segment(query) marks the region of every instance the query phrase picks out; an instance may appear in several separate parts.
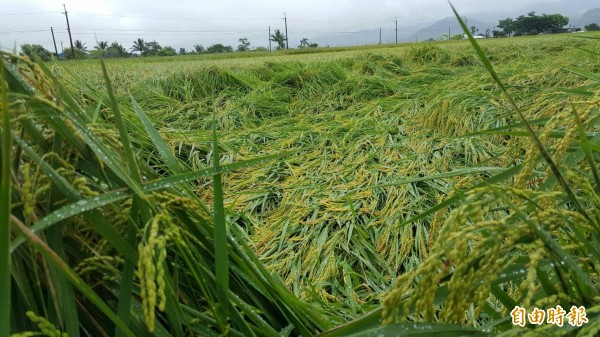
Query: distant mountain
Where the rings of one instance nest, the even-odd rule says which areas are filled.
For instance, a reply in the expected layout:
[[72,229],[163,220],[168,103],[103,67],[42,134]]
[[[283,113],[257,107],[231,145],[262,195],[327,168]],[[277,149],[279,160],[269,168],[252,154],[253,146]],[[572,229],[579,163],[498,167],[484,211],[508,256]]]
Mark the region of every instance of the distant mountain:
[[[432,38],[434,39],[438,39],[444,35],[448,35],[449,32],[451,36],[458,34],[462,34],[463,31],[459,23],[455,17],[447,17],[447,18],[440,20],[429,26],[422,28],[414,35],[412,40],[416,39],[420,41]],[[476,34],[485,34],[487,29],[491,31],[493,30],[494,24],[480,21],[476,19],[469,18],[465,18],[467,26],[470,28],[474,25],[477,30]]]
[[551,2],[539,4],[531,7],[539,14],[546,13],[548,14],[559,13],[567,16],[571,18],[575,18],[579,17],[587,10],[591,8],[597,8],[599,3],[598,0],[564,0],[557,2]]
[[576,26],[582,28],[589,24],[594,23],[600,24],[600,8],[594,8],[596,9],[591,9],[582,14],[581,17],[580,17],[576,19],[572,19],[570,23],[571,25]]
[[[378,44],[380,40],[380,29],[365,29],[361,30],[348,32],[333,32],[330,34],[326,34],[313,37],[309,40],[317,43],[321,46],[348,46],[365,45]],[[419,24],[421,25],[409,26],[398,26],[398,42],[400,43],[414,41],[416,32],[427,24]],[[395,29],[381,29],[381,43],[386,44],[395,43],[396,39],[396,34]]]
[[499,19],[511,18],[515,18],[521,15],[526,15],[530,12],[534,11],[537,15],[546,14],[553,14],[558,13],[566,16],[570,18],[570,24],[574,26],[579,25],[579,19],[583,13],[592,8],[597,8],[599,4],[599,0],[561,0],[561,1],[541,3],[530,5],[521,5],[507,6],[505,10],[501,10],[486,12],[472,13],[468,15],[471,17],[476,18],[481,21],[497,24]]
[[[515,18],[533,11],[538,15],[559,13],[570,18],[569,24],[575,27],[583,27],[593,22],[600,23],[600,8],[597,8],[600,0],[563,0],[561,1],[544,3],[520,7],[509,7],[504,11],[473,13],[466,18],[468,27],[474,26],[479,29],[478,34],[485,34],[487,29],[493,30],[498,21],[508,17]],[[448,28],[451,35],[461,34],[462,30],[455,17],[447,17],[432,24],[426,23],[410,26],[398,27],[398,42],[423,41],[431,38],[436,39],[448,34]],[[321,46],[349,46],[373,44],[379,44],[379,29],[366,29],[350,32],[336,32],[312,37],[308,40],[317,43]],[[395,29],[383,29],[381,33],[381,40],[383,44],[395,42]]]

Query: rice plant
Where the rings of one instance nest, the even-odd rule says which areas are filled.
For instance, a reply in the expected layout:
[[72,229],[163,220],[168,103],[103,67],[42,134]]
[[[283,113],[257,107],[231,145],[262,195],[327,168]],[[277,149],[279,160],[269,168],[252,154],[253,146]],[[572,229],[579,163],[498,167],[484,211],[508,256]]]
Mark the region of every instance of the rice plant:
[[[597,39],[542,36],[484,42],[474,50],[465,42],[346,49],[300,55],[288,54],[177,60],[153,59],[45,64],[5,53],[1,54],[2,170],[0,212],[0,263],[11,266],[0,273],[0,295],[10,300],[0,304],[0,337],[12,333],[81,336],[231,336],[424,334],[481,335],[536,333],[593,335],[598,327],[598,214],[597,129],[598,114]],[[587,307],[589,324],[562,330],[550,325],[526,328],[512,326],[509,314],[517,305],[530,310],[558,305]]]
[[[195,181],[280,157],[284,154],[257,157],[253,160],[221,165],[215,151],[215,165],[191,172],[175,157],[135,100],[130,101],[145,135],[156,154],[149,163],[139,156],[137,140],[128,141],[131,130],[121,115],[122,107],[113,94],[108,75],[105,70],[107,106],[113,116],[101,114],[93,121],[45,65],[3,53],[3,83],[8,84],[8,109],[3,110],[3,118],[10,116],[10,127],[3,126],[3,139],[12,134],[13,154],[8,162],[14,197],[10,219],[14,230],[6,247],[11,253],[12,266],[5,278],[13,276],[12,302],[3,302],[2,308],[11,313],[9,326],[11,332],[40,331],[47,334],[50,326],[71,336],[86,335],[94,336],[105,335],[139,336],[151,333],[155,335],[278,335],[282,334],[311,335],[330,324],[318,309],[299,301],[284,286],[280,279],[265,270],[244,242],[239,242],[235,228],[223,234],[214,235],[215,222],[223,229],[225,225],[223,213],[213,215],[191,190]],[[223,263],[223,252],[230,263]],[[120,134],[112,131],[115,123]],[[214,149],[219,145],[215,135]],[[231,280],[222,279],[224,272]],[[11,199],[3,199],[4,206]]]

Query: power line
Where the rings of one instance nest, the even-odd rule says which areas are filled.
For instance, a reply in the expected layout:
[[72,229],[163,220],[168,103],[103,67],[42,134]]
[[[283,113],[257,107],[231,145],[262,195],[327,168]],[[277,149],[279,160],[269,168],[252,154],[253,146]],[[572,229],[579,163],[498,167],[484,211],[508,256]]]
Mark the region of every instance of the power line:
[[46,32],[47,30],[47,28],[43,28],[45,29],[40,29],[22,30],[13,30],[1,31],[0,29],[0,34],[4,34],[21,33],[29,33],[42,32]]
[[221,30],[204,30],[188,29],[184,30],[162,29],[117,29],[99,28],[95,28],[92,27],[88,28],[77,28],[73,30],[78,32],[83,31],[105,32],[103,31],[112,32],[130,32],[153,33],[211,33],[233,33],[256,32],[264,32],[264,28],[262,29],[243,29]]
[[0,13],[0,16],[12,16],[29,15],[33,15],[50,14],[56,14],[56,12],[32,12],[30,13]]
[[277,18],[271,17],[249,18],[195,18],[186,18],[164,17],[157,17],[141,16],[127,15],[105,14],[90,13],[78,12],[72,12],[72,13],[80,15],[100,16],[107,17],[129,18],[136,19],[144,19],[165,20],[188,21],[255,21],[272,20]]

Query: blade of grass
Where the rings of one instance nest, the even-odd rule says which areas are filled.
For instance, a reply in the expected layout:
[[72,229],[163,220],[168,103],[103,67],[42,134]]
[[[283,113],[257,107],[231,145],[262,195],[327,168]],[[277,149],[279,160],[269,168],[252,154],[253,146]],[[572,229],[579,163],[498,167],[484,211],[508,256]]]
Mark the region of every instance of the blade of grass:
[[[134,277],[134,273],[136,265],[134,261],[126,260],[124,262],[121,274],[121,282],[119,287],[119,291],[117,309],[117,315],[123,319],[125,325],[129,326],[133,289]],[[127,242],[134,248],[137,244],[137,228],[133,217],[129,219],[127,229]],[[115,337],[125,337],[125,331],[117,327],[115,333]],[[131,213],[136,215],[138,212],[137,207],[139,206],[139,202],[133,202]]]
[[485,332],[479,329],[460,325],[437,323],[396,323],[348,335],[348,337],[367,337],[390,336],[398,336],[413,337],[424,336],[451,337],[474,336],[493,336],[497,334],[490,332]]
[[[221,174],[217,173],[213,177],[214,214],[213,221],[214,225],[215,269],[217,292],[218,306],[217,311],[222,331],[225,332],[228,317],[229,303],[228,295],[229,281],[229,262],[227,236],[227,229],[225,219],[223,200],[223,191],[222,187]],[[213,167],[216,172],[220,171],[220,162],[216,126],[216,119],[213,114],[213,135],[212,139],[213,147]]]
[[[133,180],[139,184],[141,181],[140,171],[135,157],[124,120],[118,103],[115,97],[109,75],[108,74],[106,66],[103,59],[101,59],[101,63],[104,79],[112,110],[114,115],[115,121],[121,142],[123,146],[130,174]],[[137,195],[141,197],[144,195]]]
[[77,288],[105,315],[120,329],[124,331],[126,336],[131,337],[136,337],[136,334],[131,331],[123,322],[98,295],[94,292],[92,288],[88,285],[52,250],[38,237],[29,230],[24,224],[19,221],[13,221],[18,231],[22,233],[37,251],[46,258],[47,261],[59,268],[72,283]]
[[583,124],[576,109],[574,105],[572,105],[572,113],[576,121],[582,150],[583,150],[587,161],[592,171],[593,176],[596,183],[596,190],[600,189],[600,177],[597,169],[596,164],[590,149],[590,143],[584,129]]
[[448,178],[458,176],[466,175],[470,175],[478,173],[484,173],[498,171],[503,171],[506,169],[499,167],[476,167],[474,168],[462,169],[449,172],[421,177],[404,179],[393,181],[392,182],[379,184],[358,188],[352,191],[357,191],[376,188],[393,186],[397,186],[410,183],[426,181],[430,180]]
[[158,132],[146,114],[141,108],[133,96],[129,95],[135,112],[142,123],[142,124],[154,146],[158,151],[160,155],[164,162],[171,171],[178,174],[183,172],[176,157],[170,150],[167,144],[163,141]]
[[585,78],[598,82],[600,82],[600,75],[592,72],[576,68],[570,67],[565,67],[561,69],[577,74]]
[[0,266],[0,297],[3,301],[0,305],[0,337],[6,337],[10,336],[11,316],[11,264],[9,246],[10,248],[10,226],[11,204],[11,188],[10,184],[11,172],[10,162],[12,145],[8,101],[8,85],[5,80],[4,65],[4,59],[0,56],[0,113],[2,120],[0,147],[1,154],[0,159],[1,163],[0,192]]
[[[478,131],[461,135],[455,137],[458,138],[468,138],[481,135],[492,134],[504,134],[500,132],[515,130],[513,129],[523,127],[523,123],[513,123],[511,124],[485,130]],[[544,125],[548,122],[549,118],[542,118],[538,119],[529,121],[530,125]]]
[[[127,188],[123,188],[118,190],[107,192],[102,195],[89,199],[78,199],[52,212],[36,222],[30,229],[37,234],[70,217],[77,215],[117,202],[134,195],[133,191]],[[171,188],[176,185],[211,176],[228,172],[246,167],[270,160],[276,159],[288,154],[289,152],[281,153],[238,162],[221,166],[217,170],[213,167],[172,176],[151,181],[143,185],[141,190],[146,193],[163,189]],[[34,160],[39,163],[48,175],[53,177],[58,176],[56,172],[52,172],[36,153],[21,139],[17,138],[16,141],[25,151],[28,155],[33,156]],[[11,252],[20,246],[25,240],[23,236],[18,236],[13,241],[10,248]],[[68,184],[65,180],[63,184]]]
[[[48,296],[52,297],[50,303],[54,303],[53,309],[55,309],[59,322],[64,325],[69,336],[78,337],[80,332],[76,298],[71,284],[62,272],[52,265],[48,265],[49,273],[55,292],[49,292]],[[61,224],[47,231],[46,241],[49,247],[62,259],[66,259],[63,238],[63,232],[64,226]],[[47,209],[52,209],[52,205],[59,201],[58,190],[50,189],[46,204]],[[52,153],[62,153],[62,137],[57,132],[52,142]],[[50,166],[56,167],[56,157],[50,158]]]
[[[396,225],[396,229],[397,228],[407,225],[424,218],[459,201],[462,197],[462,193],[459,193],[451,197],[422,212],[418,215],[408,219],[402,223]],[[505,180],[518,173],[522,169],[522,165],[517,165],[498,174],[489,178],[484,181],[473,186],[467,189],[463,192],[480,187],[499,182]]]
[[[137,186],[142,183],[139,167],[133,151],[132,145],[129,136],[119,105],[115,97],[110,78],[104,61],[101,57],[101,65],[107,92],[115,120],[119,135],[124,151],[129,170],[129,174]],[[133,289],[135,262],[128,260],[124,263],[119,294],[118,309],[119,317],[123,318],[126,325],[128,324],[131,305],[131,300]],[[131,210],[131,218],[128,222],[127,241],[133,247],[137,247],[136,233],[137,235],[137,220],[140,215],[144,223],[150,220],[151,216],[150,211],[150,204],[145,202],[145,195],[137,193],[134,197],[133,204]],[[124,333],[122,330],[116,329],[116,337],[123,337]]]
[[341,325],[317,335],[317,337],[333,337],[344,336],[361,331],[366,331],[371,329],[375,329],[380,326],[381,317],[382,317],[383,308],[379,308],[350,322]]

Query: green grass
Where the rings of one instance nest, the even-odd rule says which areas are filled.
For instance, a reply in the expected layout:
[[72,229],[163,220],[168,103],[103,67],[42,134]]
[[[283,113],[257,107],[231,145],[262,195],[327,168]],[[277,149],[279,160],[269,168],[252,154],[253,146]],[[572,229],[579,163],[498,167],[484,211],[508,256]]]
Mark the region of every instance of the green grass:
[[[239,336],[322,335],[331,336],[418,333],[457,335],[519,332],[505,321],[512,305],[587,305],[591,324],[576,332],[589,333],[598,321],[598,264],[588,258],[597,256],[598,112],[598,40],[561,35],[487,40],[474,50],[467,41],[377,47],[315,50],[308,54],[284,53],[110,60],[101,66],[90,60],[45,65],[3,54],[9,104],[3,111],[2,143],[16,141],[9,161],[3,144],[3,178],[11,179],[12,205],[2,202],[15,227],[4,246],[11,248],[12,272],[1,276],[13,282],[12,303],[0,305],[10,316],[10,333],[39,329],[24,313],[31,310],[71,336],[84,335]],[[450,268],[437,274],[443,260]],[[14,59],[20,71],[9,64]]]

